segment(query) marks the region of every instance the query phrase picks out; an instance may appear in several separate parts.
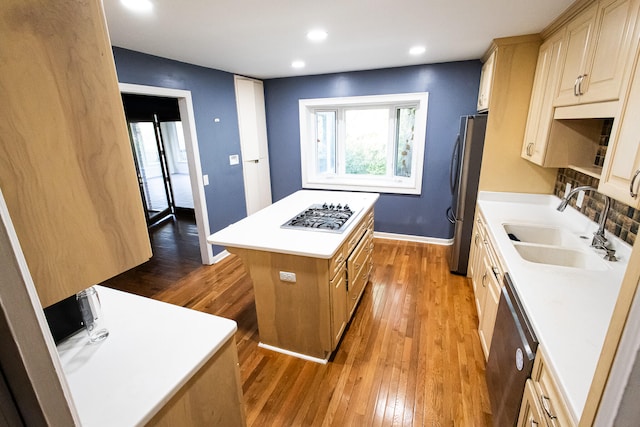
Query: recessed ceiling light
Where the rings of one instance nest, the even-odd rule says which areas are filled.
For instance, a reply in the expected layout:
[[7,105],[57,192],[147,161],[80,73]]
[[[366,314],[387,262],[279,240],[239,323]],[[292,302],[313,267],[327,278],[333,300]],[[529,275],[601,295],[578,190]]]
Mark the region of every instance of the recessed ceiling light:
[[319,29],[315,29],[310,31],[307,33],[307,38],[312,41],[321,41],[326,39],[328,35],[328,34],[325,30]]
[[121,4],[122,4],[127,8],[131,10],[131,11],[144,13],[145,12],[150,12],[153,8],[153,3],[149,0],[121,0]]
[[425,53],[426,49],[424,46],[413,46],[415,47],[410,48],[409,53],[411,55],[417,56],[418,55]]
[[301,60],[296,60],[291,63],[291,65],[292,67],[297,69],[304,68],[305,66],[305,62]]

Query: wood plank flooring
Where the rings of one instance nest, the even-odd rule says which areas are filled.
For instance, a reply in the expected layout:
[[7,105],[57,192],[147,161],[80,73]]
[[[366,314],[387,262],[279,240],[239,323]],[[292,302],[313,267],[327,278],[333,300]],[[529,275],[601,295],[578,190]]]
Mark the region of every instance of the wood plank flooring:
[[248,426],[491,426],[491,415],[484,375],[485,363],[477,331],[477,319],[471,286],[466,278],[449,274],[446,247],[398,241],[375,239],[374,269],[362,299],[340,345],[326,366],[257,348],[259,339],[251,281],[238,257],[232,256],[213,266],[200,266],[169,285],[154,287],[151,272],[143,276],[130,275],[128,283],[122,280],[104,284],[175,304],[233,319],[239,324],[236,336]]

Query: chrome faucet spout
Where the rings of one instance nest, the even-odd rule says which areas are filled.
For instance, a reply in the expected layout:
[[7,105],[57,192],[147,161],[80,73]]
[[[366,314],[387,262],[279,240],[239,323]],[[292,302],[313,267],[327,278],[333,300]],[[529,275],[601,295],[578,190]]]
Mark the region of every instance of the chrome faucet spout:
[[[591,245],[595,247],[605,245],[607,241],[604,230],[605,230],[606,222],[611,203],[610,198],[606,195],[604,195],[604,207],[600,215],[598,224],[599,226],[598,230],[594,233],[594,237]],[[561,212],[565,210],[570,200],[573,196],[581,191],[590,191],[597,192],[596,188],[589,186],[580,186],[571,190],[561,201],[561,202],[557,208],[557,210]]]

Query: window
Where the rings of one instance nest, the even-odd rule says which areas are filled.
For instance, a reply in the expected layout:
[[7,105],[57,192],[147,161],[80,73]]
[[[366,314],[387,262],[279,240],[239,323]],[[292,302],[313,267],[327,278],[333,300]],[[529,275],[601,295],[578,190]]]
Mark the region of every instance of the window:
[[420,194],[421,190],[428,93],[410,93],[406,94],[336,98],[308,99],[299,101],[300,117],[302,188],[365,191],[408,194]]

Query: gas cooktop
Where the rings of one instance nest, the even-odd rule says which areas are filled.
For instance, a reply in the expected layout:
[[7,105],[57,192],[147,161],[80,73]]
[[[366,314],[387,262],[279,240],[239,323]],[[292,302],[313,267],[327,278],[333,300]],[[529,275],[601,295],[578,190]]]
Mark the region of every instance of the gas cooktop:
[[292,218],[281,226],[283,228],[298,228],[316,231],[324,231],[340,233],[346,229],[350,220],[354,217],[355,211],[346,204],[345,205],[329,203],[314,204],[309,207]]

